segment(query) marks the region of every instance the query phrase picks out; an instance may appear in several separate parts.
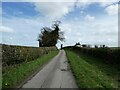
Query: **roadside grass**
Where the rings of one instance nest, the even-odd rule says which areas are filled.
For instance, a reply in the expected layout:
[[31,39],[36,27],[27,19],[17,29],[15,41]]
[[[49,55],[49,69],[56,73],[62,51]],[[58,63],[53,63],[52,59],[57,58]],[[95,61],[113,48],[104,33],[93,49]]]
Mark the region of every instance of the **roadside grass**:
[[[88,58],[85,55],[83,59],[83,56],[81,57],[75,53],[71,51],[67,50],[65,50],[67,55],[67,57],[69,61],[71,68],[76,80],[77,84],[79,88],[118,88],[118,82],[113,78],[107,75],[107,72],[104,72],[108,70],[106,69],[101,67],[101,69],[98,65],[97,60],[93,60],[94,59]],[[91,63],[87,61],[85,59],[89,59],[89,61],[91,60]],[[114,72],[111,71],[111,73],[117,72],[113,70]],[[111,74],[110,74],[111,76],[113,75]],[[93,61],[92,63],[92,59]]]
[[39,69],[46,63],[52,59],[52,58],[58,54],[58,51],[51,51],[51,52],[46,55],[45,55],[40,58],[39,58],[36,60],[21,64],[11,67],[8,67],[3,69],[2,80],[2,88],[14,88],[20,84],[22,82],[30,75],[34,72]]
[[[101,61],[101,59],[97,59],[92,57],[81,54],[79,56],[87,62],[93,66],[97,68],[101,71],[105,73],[108,77],[113,79],[114,81],[118,81],[120,79],[119,77],[120,73],[120,71],[118,65],[114,64],[108,64]],[[120,82],[118,82],[118,83],[119,83]]]

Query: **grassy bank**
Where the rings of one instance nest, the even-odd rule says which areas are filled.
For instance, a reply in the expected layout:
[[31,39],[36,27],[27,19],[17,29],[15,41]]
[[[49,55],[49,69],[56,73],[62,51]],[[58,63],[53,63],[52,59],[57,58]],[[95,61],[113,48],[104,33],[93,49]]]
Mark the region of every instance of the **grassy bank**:
[[53,51],[49,52],[47,55],[41,56],[43,57],[39,58],[36,60],[21,64],[10,67],[7,67],[3,69],[3,74],[2,87],[5,88],[13,88],[20,84],[22,81],[35,71],[40,68],[46,63],[50,60],[56,55],[58,54],[58,51]]
[[79,88],[118,88],[118,84],[117,80],[113,77],[113,73],[115,77],[116,74],[117,76],[117,71],[111,67],[108,67],[108,66],[101,63],[97,60],[92,58],[88,58],[88,57],[81,55],[83,56],[80,56],[73,52],[68,50],[66,50],[67,55],[71,68],[76,79],[77,85],[78,83]]

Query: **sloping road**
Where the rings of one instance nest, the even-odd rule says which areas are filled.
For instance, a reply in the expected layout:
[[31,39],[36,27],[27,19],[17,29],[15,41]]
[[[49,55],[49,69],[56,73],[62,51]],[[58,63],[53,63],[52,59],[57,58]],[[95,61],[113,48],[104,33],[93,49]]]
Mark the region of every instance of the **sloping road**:
[[74,78],[72,74],[68,64],[67,61],[66,55],[64,50],[60,50],[59,54],[55,57],[41,70],[32,78],[21,87],[24,88],[77,88],[77,86],[75,82]]

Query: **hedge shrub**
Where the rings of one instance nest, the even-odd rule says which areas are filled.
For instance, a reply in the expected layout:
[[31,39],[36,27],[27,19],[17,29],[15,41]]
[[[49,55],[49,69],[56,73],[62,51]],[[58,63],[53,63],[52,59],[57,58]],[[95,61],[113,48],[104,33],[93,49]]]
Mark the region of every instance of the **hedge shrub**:
[[57,50],[57,48],[55,47],[32,47],[20,46],[6,45],[2,44],[1,47],[2,45],[2,66],[7,66],[11,65],[18,64],[25,62],[27,62],[37,59],[37,58],[42,56],[43,55],[48,53],[52,50]]
[[69,46],[71,47],[65,47],[65,48],[73,50],[79,53],[80,53],[90,56],[101,59],[102,60],[107,63],[114,64],[118,64],[116,65],[120,64],[120,48],[116,49],[108,48],[84,48],[72,46],[73,47]]

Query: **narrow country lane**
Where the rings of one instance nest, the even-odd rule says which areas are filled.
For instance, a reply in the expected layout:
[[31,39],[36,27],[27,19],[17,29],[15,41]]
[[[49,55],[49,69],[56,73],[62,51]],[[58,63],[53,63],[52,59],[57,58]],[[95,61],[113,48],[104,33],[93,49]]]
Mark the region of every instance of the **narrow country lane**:
[[66,55],[64,50],[60,50],[59,54],[52,59],[51,62],[50,62],[41,70],[32,78],[23,85],[22,88],[77,88],[77,86],[75,82],[75,80],[72,74],[68,64],[67,61]]

